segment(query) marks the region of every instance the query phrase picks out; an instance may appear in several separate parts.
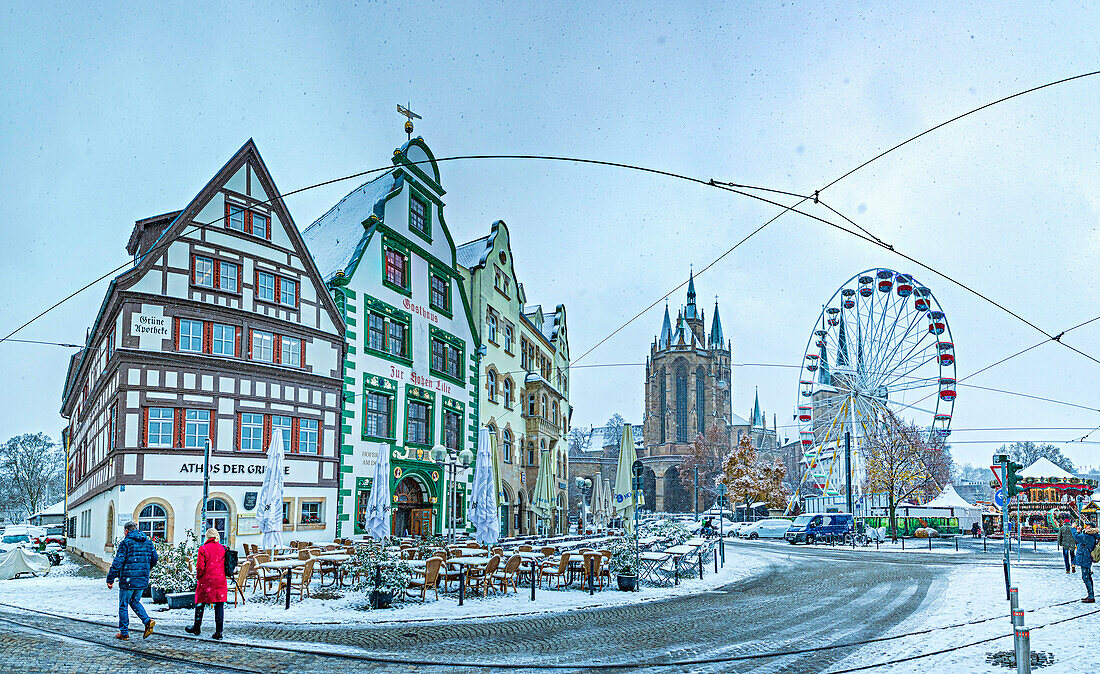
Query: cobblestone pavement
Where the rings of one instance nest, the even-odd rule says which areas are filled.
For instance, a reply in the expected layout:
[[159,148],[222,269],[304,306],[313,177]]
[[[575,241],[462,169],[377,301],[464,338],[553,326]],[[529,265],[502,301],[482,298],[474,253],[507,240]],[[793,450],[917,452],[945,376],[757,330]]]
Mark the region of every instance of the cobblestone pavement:
[[[129,642],[132,648],[264,672],[369,670],[384,671],[485,671],[466,663],[529,665],[547,664],[576,665],[575,671],[595,671],[607,663],[652,663],[711,658],[845,643],[880,635],[901,622],[921,605],[935,579],[956,559],[898,560],[896,555],[868,553],[859,562],[800,547],[760,546],[758,552],[772,564],[763,575],[715,591],[657,602],[527,617],[398,626],[299,626],[260,624],[228,632],[228,639],[261,642],[293,642],[293,647],[332,652],[353,652],[447,664],[436,667],[364,662],[182,639],[163,634],[146,641]],[[12,671],[61,671],[51,654],[57,652],[62,663],[81,662],[81,671],[94,671],[102,663],[113,663],[111,671],[157,671],[158,663],[45,634],[38,635],[0,621],[0,642],[47,658],[41,670],[23,660]],[[810,654],[675,667],[676,671],[822,672],[855,649],[840,648]],[[0,616],[110,643],[114,632],[101,627],[66,621],[47,621],[16,612],[0,612]]]

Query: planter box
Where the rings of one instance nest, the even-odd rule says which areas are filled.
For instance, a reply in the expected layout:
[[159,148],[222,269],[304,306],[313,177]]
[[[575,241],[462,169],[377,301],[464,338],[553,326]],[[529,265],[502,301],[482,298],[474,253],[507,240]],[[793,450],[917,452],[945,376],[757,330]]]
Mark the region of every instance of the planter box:
[[171,593],[167,593],[166,597],[169,609],[186,608],[194,608],[194,598],[195,594],[192,590],[191,592]]
[[167,603],[166,593],[164,588],[158,587],[153,587],[151,592],[152,600],[154,604],[163,604]]
[[373,590],[370,592],[369,599],[370,605],[372,609],[386,608],[389,607],[393,600],[394,595],[393,592],[380,590]]
[[618,575],[617,580],[618,586],[620,591],[634,591],[637,587],[637,575]]

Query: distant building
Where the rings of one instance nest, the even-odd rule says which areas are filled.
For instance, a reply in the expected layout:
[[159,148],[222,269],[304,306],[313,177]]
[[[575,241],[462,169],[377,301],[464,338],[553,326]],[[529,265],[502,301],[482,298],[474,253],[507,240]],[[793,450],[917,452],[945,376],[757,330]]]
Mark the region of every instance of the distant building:
[[544,529],[564,534],[568,525],[567,504],[569,461],[566,438],[572,409],[569,403],[569,347],[565,305],[544,311],[541,305],[531,304],[515,270],[511,234],[503,221],[496,221],[486,236],[457,247],[457,261],[485,353],[481,363],[479,402],[482,424],[495,434],[501,469],[501,535],[535,533],[540,526],[529,506],[541,462],[551,461],[556,508]]
[[32,515],[26,520],[33,525],[38,526],[65,525],[65,501],[60,501]]

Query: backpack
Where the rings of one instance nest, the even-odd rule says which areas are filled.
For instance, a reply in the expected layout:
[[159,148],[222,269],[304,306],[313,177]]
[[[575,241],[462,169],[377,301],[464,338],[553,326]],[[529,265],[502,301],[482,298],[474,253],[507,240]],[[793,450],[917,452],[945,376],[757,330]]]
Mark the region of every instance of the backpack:
[[1093,562],[1100,562],[1100,544],[1094,544],[1094,545],[1091,551],[1091,558]]
[[223,546],[225,550],[224,557],[224,571],[227,578],[232,578],[238,563],[238,552],[227,547]]

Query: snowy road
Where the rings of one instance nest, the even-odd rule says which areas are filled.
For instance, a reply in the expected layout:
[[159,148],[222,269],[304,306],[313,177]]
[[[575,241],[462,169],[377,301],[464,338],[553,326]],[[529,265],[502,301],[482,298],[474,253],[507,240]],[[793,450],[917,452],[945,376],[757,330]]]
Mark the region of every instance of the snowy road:
[[[245,629],[235,628],[229,638],[238,642],[288,645],[300,649],[379,655],[441,664],[424,669],[453,671],[485,671],[480,667],[464,667],[446,663],[532,665],[553,663],[568,670],[598,669],[600,665],[677,662],[843,644],[905,629],[904,621],[927,602],[936,583],[945,585],[958,557],[927,555],[918,560],[893,554],[860,554],[858,561],[835,551],[764,543],[732,544],[728,561],[731,565],[750,557],[764,563],[762,573],[713,591],[655,602],[571,611],[513,619],[488,619],[397,626],[257,624]],[[821,672],[835,667],[859,647],[844,647],[807,654],[674,666],[677,671]],[[160,642],[178,651],[192,649],[194,662],[239,663],[243,651],[254,654],[269,667],[277,671],[281,653],[225,644],[217,649],[163,635]],[[324,659],[324,670],[364,669],[364,662]],[[286,653],[284,665],[300,671],[311,671],[299,654]],[[103,629],[68,624],[65,628],[109,636]],[[380,664],[370,669],[408,671],[406,666]],[[42,634],[41,640],[54,645],[59,637]],[[37,620],[24,614],[17,618],[28,623]],[[45,623],[56,629],[64,624],[54,621]],[[0,643],[7,629],[0,623]],[[150,641],[137,647],[160,647]]]

